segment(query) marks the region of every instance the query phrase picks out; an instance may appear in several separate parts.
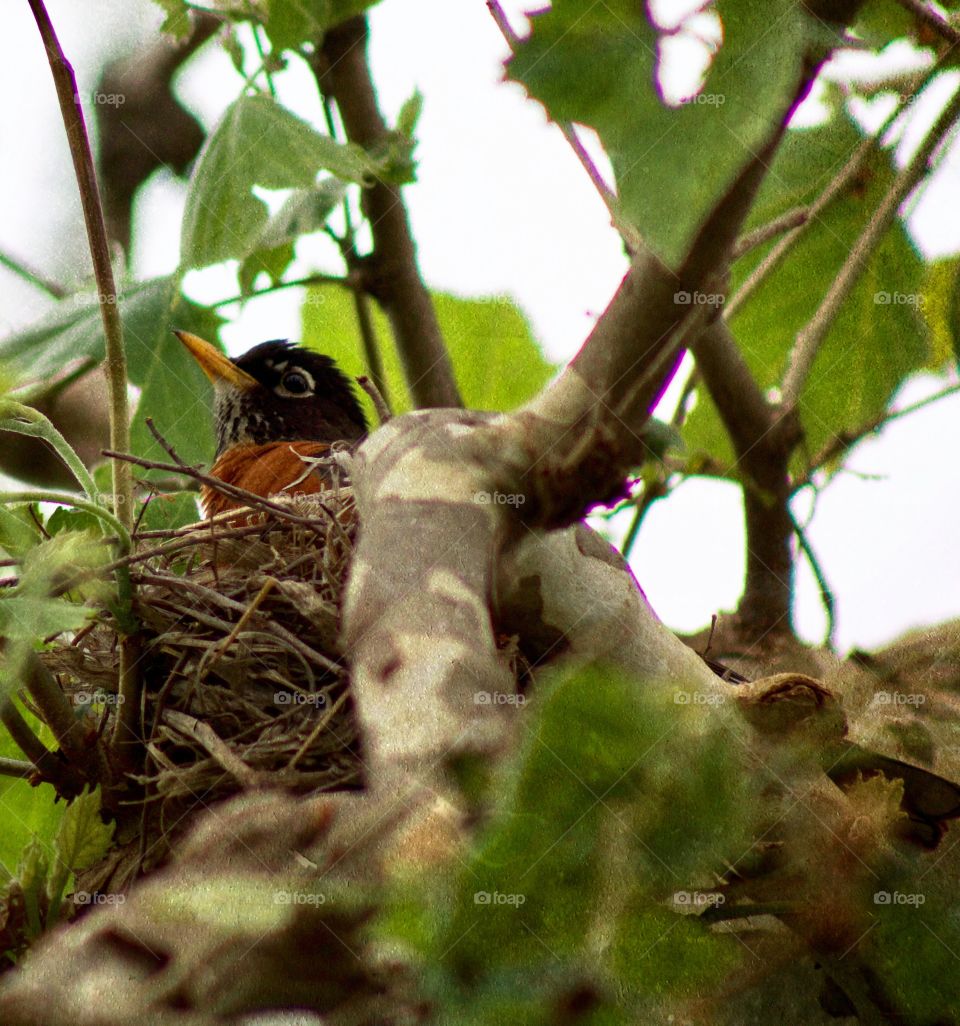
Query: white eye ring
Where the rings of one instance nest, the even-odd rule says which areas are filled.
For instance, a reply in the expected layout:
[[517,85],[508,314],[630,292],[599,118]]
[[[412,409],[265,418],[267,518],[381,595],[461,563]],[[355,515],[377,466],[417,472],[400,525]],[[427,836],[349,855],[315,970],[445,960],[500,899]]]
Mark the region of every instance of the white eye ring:
[[[275,391],[280,395],[286,397],[300,398],[314,394],[315,389],[315,382],[311,375],[303,368],[295,367],[285,373],[281,379],[280,384],[276,386]],[[295,379],[298,385],[302,383],[303,387],[292,388],[288,387],[287,382],[294,382],[290,379]]]

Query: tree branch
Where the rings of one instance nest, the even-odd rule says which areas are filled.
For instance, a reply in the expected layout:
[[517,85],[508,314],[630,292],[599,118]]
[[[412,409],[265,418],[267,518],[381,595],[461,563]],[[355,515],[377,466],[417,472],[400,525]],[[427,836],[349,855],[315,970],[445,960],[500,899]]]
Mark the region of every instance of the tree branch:
[[960,42],[960,32],[938,12],[920,0],[896,0],[899,4],[915,16],[920,22],[942,38],[954,46]]
[[[413,400],[418,407],[462,407],[451,362],[428,291],[418,271],[415,246],[399,187],[379,180],[363,191],[363,206],[371,228],[374,244],[373,252],[364,260],[368,289],[380,302],[390,320]],[[367,60],[366,47],[368,32],[365,18],[355,17],[329,31],[310,64],[321,92],[335,99],[348,139],[370,150],[389,139],[388,129],[379,109]]]
[[899,207],[927,172],[929,162],[936,148],[952,129],[960,114],[960,88],[958,88],[918,148],[912,159],[898,175],[854,246],[811,321],[798,333],[782,388],[784,404],[796,406],[817,355],[846,299],[859,280],[869,260],[897,215]]
[[[558,128],[584,169],[601,198],[611,217],[611,223],[620,235],[629,253],[638,253],[643,244],[639,234],[633,226],[623,220],[620,211],[616,193],[609,187],[581,140],[574,125],[569,122],[555,122]],[[516,51],[520,39],[511,26],[499,0],[486,0],[487,7],[511,51]]]
[[[100,196],[73,69],[66,59],[42,0],[29,0],[49,61],[65,127],[81,200],[89,246],[99,293],[99,303],[106,342],[106,367],[110,398],[110,438],[113,449],[129,450],[130,434],[127,395],[127,368],[117,292],[114,279]],[[132,477],[129,466],[113,463],[113,507],[115,515],[128,532],[132,526]]]

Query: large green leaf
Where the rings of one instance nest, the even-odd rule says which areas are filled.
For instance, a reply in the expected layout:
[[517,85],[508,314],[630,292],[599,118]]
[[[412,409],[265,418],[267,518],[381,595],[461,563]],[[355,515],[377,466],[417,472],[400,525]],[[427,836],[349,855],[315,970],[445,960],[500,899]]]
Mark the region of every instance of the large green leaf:
[[[635,682],[604,668],[590,668],[539,685],[534,707],[526,712],[524,745],[494,789],[498,803],[476,847],[466,858],[446,922],[436,934],[434,956],[460,979],[482,987],[474,998],[483,1004],[512,991],[516,1000],[535,1000],[540,989],[572,978],[588,964],[604,972],[620,1002],[645,1002],[653,993],[693,994],[715,985],[740,958],[735,940],[712,935],[696,918],[669,909],[695,880],[706,880],[749,846],[761,783],[746,775],[726,725],[734,709],[675,702],[676,689],[653,682]],[[690,765],[690,751],[697,751],[696,766]]]
[[[467,299],[441,293],[432,296],[466,405],[475,409],[512,410],[537,394],[556,370],[544,358],[531,333],[528,323],[513,302],[505,298]],[[303,308],[303,343],[334,357],[347,373],[356,376],[366,373],[352,299],[344,290],[310,287]],[[373,318],[385,369],[390,400],[396,413],[412,409],[398,355],[391,341],[389,324],[379,310],[373,309]]]
[[675,109],[665,106],[657,85],[659,33],[646,16],[646,5],[632,0],[555,0],[550,10],[534,18],[531,36],[521,44],[509,66],[509,73],[543,103],[553,118],[586,124],[597,131],[612,162],[623,213],[657,254],[672,267],[680,265],[701,225],[742,169],[766,143],[798,87],[804,56],[819,30],[796,0],[719,0],[715,7],[722,19],[724,40],[698,96]]
[[181,250],[183,267],[201,267],[232,258],[242,258],[253,252],[268,221],[267,206],[252,194],[254,185],[269,189],[304,188],[312,186],[319,172],[326,170],[342,180],[361,183],[369,180],[379,167],[359,146],[339,143],[317,131],[266,95],[242,96],[230,106],[205,145],[194,167],[184,216]]
[[[805,460],[842,432],[851,432],[881,414],[905,376],[929,363],[930,347],[918,309],[922,302],[923,265],[899,220],[888,231],[838,315],[812,367],[798,404],[806,442],[793,467],[799,474],[806,470]],[[781,383],[798,330],[808,323],[893,179],[888,154],[880,151],[850,192],[832,204],[808,229],[780,267],[769,275],[730,324],[750,369],[764,391]],[[751,214],[751,225],[761,224],[796,205],[808,203],[828,185],[863,137],[846,117],[839,114],[823,126],[789,132]],[[703,388],[698,390],[697,404],[684,426],[683,436],[691,457],[704,452],[734,472],[732,449],[713,405]],[[737,264],[732,277],[732,293],[764,255],[755,252]]]
[[[208,460],[212,454],[213,432],[209,382],[172,333],[175,328],[191,331],[213,341],[223,320],[210,310],[183,298],[177,277],[165,277],[132,286],[124,293],[121,304],[129,379],[140,391],[131,429],[132,450],[138,455],[161,460],[170,459],[145,426],[146,417],[151,417],[163,435],[189,463]],[[41,323],[0,341],[0,361],[21,384],[59,377],[65,368],[84,359],[102,360],[104,355],[102,324],[95,297],[85,296],[59,303]],[[195,504],[189,501],[159,503],[148,515],[147,522],[151,527],[170,526],[195,518]],[[105,492],[111,488],[102,480]]]
[[[67,367],[84,359],[103,360],[105,351],[102,321],[96,293],[82,293],[59,302],[38,322],[0,341],[0,365],[20,383],[38,382],[60,376]],[[142,364],[143,340],[152,337],[169,301],[170,278],[160,278],[130,285],[123,289],[120,302],[131,380],[137,384]]]

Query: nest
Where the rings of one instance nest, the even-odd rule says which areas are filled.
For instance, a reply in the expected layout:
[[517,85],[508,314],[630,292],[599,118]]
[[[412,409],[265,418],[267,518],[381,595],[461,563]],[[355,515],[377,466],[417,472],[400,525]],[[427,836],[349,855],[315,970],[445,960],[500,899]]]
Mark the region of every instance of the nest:
[[[160,809],[160,820],[178,820],[192,809],[251,787],[274,786],[298,793],[351,789],[361,786],[357,727],[338,639],[339,608],[356,530],[352,491],[345,486],[313,495],[298,495],[173,531],[141,533],[130,569],[135,591],[134,612],[142,624],[138,668],[144,689],[139,729],[147,744],[143,772],[134,778],[143,788],[135,803]],[[68,642],[56,644],[42,657],[75,705],[98,717],[97,728],[104,735],[118,711],[119,647],[113,619],[105,615]]]

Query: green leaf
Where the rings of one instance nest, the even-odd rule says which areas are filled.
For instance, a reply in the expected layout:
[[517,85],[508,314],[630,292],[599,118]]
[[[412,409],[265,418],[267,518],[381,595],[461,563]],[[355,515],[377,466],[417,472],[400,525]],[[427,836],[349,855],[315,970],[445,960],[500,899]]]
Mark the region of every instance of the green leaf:
[[795,0],[719,0],[715,7],[722,20],[724,40],[698,96],[676,108],[666,107],[657,88],[659,33],[645,15],[646,6],[630,0],[556,0],[549,11],[532,18],[532,35],[521,44],[508,67],[510,76],[523,84],[555,120],[579,122],[596,129],[613,166],[624,218],[638,228],[646,243],[671,267],[680,266],[702,224],[749,161],[766,144],[797,89],[805,56],[818,32],[812,20]]
[[[525,713],[523,745],[493,789],[498,800],[484,833],[465,860],[447,923],[437,932],[434,957],[458,979],[477,982],[476,999],[487,1000],[487,988],[512,987],[518,995],[529,994],[543,971],[569,980],[586,961],[606,971],[618,1000],[642,1002],[648,993],[674,992],[691,996],[719,982],[740,957],[737,940],[712,935],[697,919],[669,911],[667,903],[682,886],[711,876],[749,847],[763,782],[746,773],[727,726],[737,711],[720,705],[676,702],[677,688],[663,682],[630,680],[612,670],[592,666],[538,681],[535,705]],[[673,939],[656,951],[666,932]]]
[[931,356],[930,366],[937,371],[950,363],[960,363],[960,261],[956,257],[937,261],[927,266],[922,291],[922,301],[920,309],[930,332]]
[[0,598],[0,633],[9,638],[15,636],[22,638],[42,637],[65,631],[76,630],[84,626],[94,610],[61,599],[19,594],[10,594]]
[[860,10],[857,19],[853,25],[853,31],[872,47],[882,48],[895,39],[911,35],[916,26],[913,15],[897,0],[869,0]]
[[[474,409],[512,410],[537,394],[556,370],[544,359],[526,321],[513,302],[505,298],[467,299],[437,292],[432,297],[466,405]],[[342,289],[315,286],[308,289],[302,311],[304,345],[317,340],[317,348],[336,359],[347,375],[358,376],[369,373],[365,367],[352,298]],[[389,395],[394,412],[405,412],[412,408],[400,361],[391,340],[389,324],[378,308],[370,309],[383,360]],[[370,413],[374,412],[366,397],[362,398]]]
[[[801,475],[808,469],[804,461],[841,433],[852,433],[881,414],[905,377],[929,363],[930,348],[918,309],[922,303],[923,264],[898,219],[887,233],[839,313],[813,365],[798,403],[806,443],[794,462],[793,471]],[[809,225],[789,256],[771,273],[732,320],[731,327],[745,359],[763,391],[780,386],[797,333],[809,322],[893,179],[887,151],[878,153],[857,183]],[[823,126],[789,132],[768,175],[750,219],[750,227],[765,223],[795,205],[809,203],[826,187],[863,138],[845,115],[838,115]],[[689,453],[710,455],[735,476],[736,468],[729,440],[704,388],[682,431]],[[733,293],[765,254],[760,249],[737,263],[732,273]]]
[[328,26],[333,27],[356,15],[363,13],[371,7],[376,5],[381,0],[330,0],[330,12]]
[[[105,352],[102,321],[96,294],[82,293],[54,305],[49,313],[31,326],[0,341],[0,364],[21,382],[56,378],[70,365],[83,359],[102,360]],[[160,278],[127,286],[119,297],[131,379],[136,385],[142,364],[144,338],[154,338],[158,324],[167,310],[171,278]]]
[[56,535],[64,531],[89,531],[96,537],[100,536],[102,522],[95,516],[87,511],[63,507],[58,507],[50,516],[45,526],[50,535]]
[[264,94],[238,98],[227,110],[198,157],[190,184],[183,224],[182,259],[183,267],[201,267],[232,258],[242,258],[254,251],[268,222],[267,207],[251,191],[256,185],[269,189],[306,188],[313,185],[318,173],[325,170],[346,181],[364,183],[378,171],[377,165],[359,146],[340,143],[324,135]]
[[164,11],[165,19],[161,26],[161,31],[171,35],[177,39],[185,39],[190,33],[190,19],[189,15],[190,7],[187,0],[153,0]]
[[32,506],[24,505],[15,507],[0,505],[0,549],[12,556],[20,556],[41,541],[42,536],[38,527],[30,512]]
[[253,293],[256,280],[263,273],[267,274],[271,286],[277,286],[295,256],[292,241],[270,248],[259,249],[243,260],[237,274],[241,295],[248,296]]
[[403,104],[398,115],[396,129],[400,134],[412,139],[422,111],[424,98],[418,88]]
[[327,177],[309,188],[295,190],[265,225],[252,251],[242,262],[237,275],[242,295],[251,294],[258,273],[266,272],[274,284],[279,282],[293,258],[293,244],[301,237],[321,230],[346,193],[348,184],[334,177]]
[[330,0],[269,0],[267,11],[266,30],[274,50],[295,49],[302,43],[316,43],[320,40],[329,20],[331,9]]
[[100,815],[101,803],[100,792],[98,788],[94,790],[87,790],[71,803],[69,812],[61,824],[57,839],[57,848],[60,859],[73,872],[89,868],[104,854],[113,834],[113,825],[104,822]]

